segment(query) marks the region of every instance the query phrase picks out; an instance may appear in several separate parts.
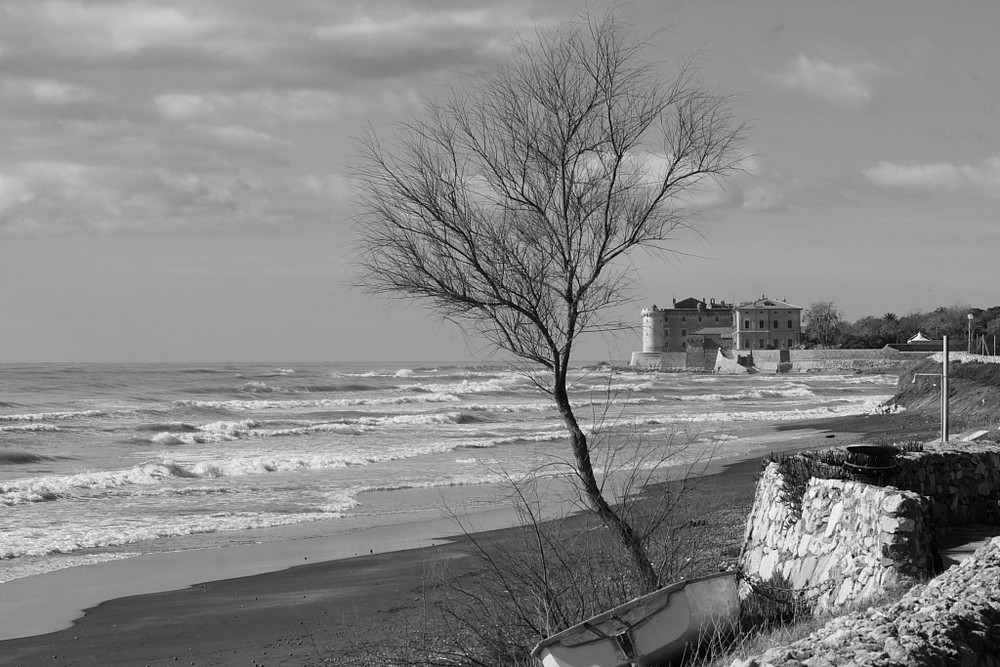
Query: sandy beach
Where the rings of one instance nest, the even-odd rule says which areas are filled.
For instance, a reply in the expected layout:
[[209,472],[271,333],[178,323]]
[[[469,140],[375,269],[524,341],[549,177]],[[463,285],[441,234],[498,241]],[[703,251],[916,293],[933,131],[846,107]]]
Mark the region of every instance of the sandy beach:
[[[467,541],[448,518],[353,534],[350,540],[311,538],[196,552],[164,554],[66,570],[4,584],[3,617],[18,620],[7,625],[9,634],[32,635],[0,642],[3,665],[141,665],[174,664],[207,665],[316,665],[350,653],[355,642],[379,637],[421,612],[421,586],[430,568],[446,560],[451,568],[472,566],[466,555]],[[777,436],[775,450],[812,448],[853,443],[870,434],[887,433],[899,438],[933,437],[934,423],[919,414],[849,417],[784,426],[782,430],[806,430],[783,442]],[[714,463],[699,484],[700,510],[711,523],[713,512],[747,509],[761,458],[753,457]],[[472,524],[479,538],[504,541],[512,516],[501,512],[474,517]]]

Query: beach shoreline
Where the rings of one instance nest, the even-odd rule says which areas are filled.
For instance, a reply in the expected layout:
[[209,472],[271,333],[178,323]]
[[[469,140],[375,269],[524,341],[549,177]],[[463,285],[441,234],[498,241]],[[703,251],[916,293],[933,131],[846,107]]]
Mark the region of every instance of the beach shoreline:
[[[60,571],[0,585],[0,592],[10,585],[4,599],[35,599],[36,606],[1,609],[5,618],[19,617],[23,636],[0,641],[0,650],[14,664],[99,665],[163,664],[170,662],[204,665],[248,664],[250,660],[271,664],[321,664],[324,655],[340,653],[355,642],[384,631],[396,616],[420,609],[420,586],[435,563],[464,559],[468,540],[450,519],[444,516],[429,522],[383,527],[371,533],[357,532],[348,540],[342,533],[327,540],[312,538],[230,547],[242,553],[220,549],[149,556]],[[915,414],[905,417],[899,415],[840,417],[778,428],[771,449],[780,452],[848,444],[873,433],[890,433],[906,439],[906,429],[926,435],[934,426]],[[750,502],[762,452],[715,460],[702,473],[709,494],[738,505]],[[512,525],[512,510],[474,514],[468,530],[480,538],[503,540]],[[43,577],[51,583],[47,599],[31,588]],[[152,571],[165,578],[152,590],[141,579]],[[74,589],[90,590],[89,597],[69,594]]]
[[[421,549],[455,541],[463,533],[483,533],[517,526],[519,517],[496,483],[425,488],[410,488],[367,492],[358,497],[364,510],[385,516],[383,509],[406,505],[418,507],[437,506],[437,511],[396,516],[391,524],[369,526],[361,519],[350,517],[285,525],[247,532],[247,536],[225,546],[154,552],[59,569],[0,583],[0,642],[66,630],[89,609],[114,599],[168,592],[208,582],[270,573],[311,562],[340,560],[366,555]],[[806,441],[820,445],[821,431],[802,428],[779,435],[773,426],[766,427],[764,437],[758,424],[756,439],[766,438],[768,447],[753,446],[749,450],[665,468],[661,477],[712,475],[726,467],[771,452],[804,449]],[[545,519],[557,518],[580,511],[576,494],[565,478],[546,479]]]

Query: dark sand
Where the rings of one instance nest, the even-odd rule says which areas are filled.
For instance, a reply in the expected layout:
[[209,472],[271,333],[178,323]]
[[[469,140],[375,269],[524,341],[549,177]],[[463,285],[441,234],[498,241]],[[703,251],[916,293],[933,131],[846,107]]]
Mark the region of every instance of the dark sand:
[[[460,536],[450,543],[428,548],[308,564],[277,572],[206,583],[180,590],[112,600],[91,609],[69,629],[39,636],[0,642],[0,665],[320,665],[325,658],[348,655],[357,640],[376,640],[407,619],[420,618],[422,584],[429,570],[447,559],[452,568],[472,565],[466,554],[468,540]],[[904,413],[895,415],[838,418],[782,427],[816,429],[818,434],[800,443],[808,448],[849,444],[882,432],[898,439],[933,439],[936,426],[932,419]],[[761,460],[754,458],[717,467],[701,480],[698,492],[711,502],[698,503],[707,516],[729,509],[745,512],[751,501]],[[505,540],[510,531],[501,530],[476,536],[482,539]]]

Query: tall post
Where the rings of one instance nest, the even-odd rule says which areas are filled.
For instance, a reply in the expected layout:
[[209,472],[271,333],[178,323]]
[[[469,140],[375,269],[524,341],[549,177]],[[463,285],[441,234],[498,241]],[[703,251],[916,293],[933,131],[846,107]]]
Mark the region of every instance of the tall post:
[[949,349],[948,336],[943,336],[942,345],[943,355],[941,379],[941,439],[943,444],[948,443],[949,431],[949,407],[948,388],[949,366]]
[[968,349],[967,351],[970,355],[972,352],[972,335],[971,330],[972,324],[974,317],[972,313],[967,314],[968,328]]

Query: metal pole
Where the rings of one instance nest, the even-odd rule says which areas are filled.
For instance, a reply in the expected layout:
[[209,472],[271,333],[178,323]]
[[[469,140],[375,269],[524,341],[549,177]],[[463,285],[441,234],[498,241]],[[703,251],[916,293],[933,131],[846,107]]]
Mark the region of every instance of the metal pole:
[[948,388],[949,366],[949,349],[948,336],[943,336],[943,358],[941,380],[941,437],[942,443],[947,443],[949,435],[949,409]]

